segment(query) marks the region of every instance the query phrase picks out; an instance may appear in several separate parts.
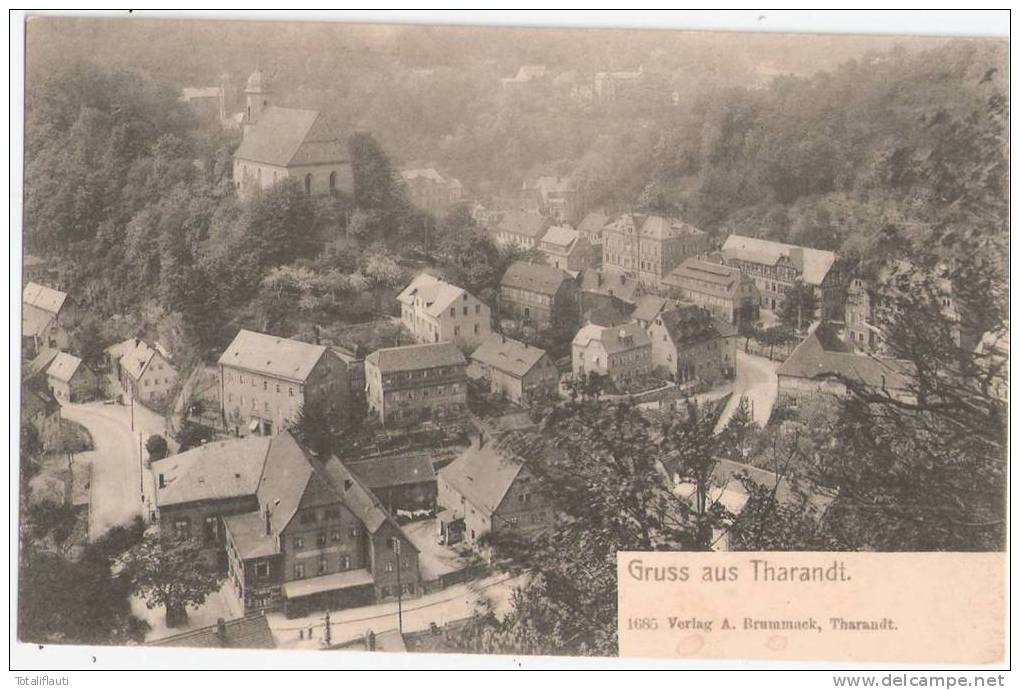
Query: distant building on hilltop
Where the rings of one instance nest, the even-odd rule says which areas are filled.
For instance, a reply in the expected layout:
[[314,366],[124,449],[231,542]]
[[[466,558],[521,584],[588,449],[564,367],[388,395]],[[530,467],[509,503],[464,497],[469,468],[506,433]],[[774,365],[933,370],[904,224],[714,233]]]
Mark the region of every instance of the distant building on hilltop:
[[318,111],[280,107],[272,104],[272,93],[267,76],[257,69],[249,78],[245,89],[246,105],[243,121],[243,140],[234,155],[233,178],[238,195],[246,199],[256,198],[266,189],[285,179],[296,179],[308,195],[317,195],[353,192],[353,171],[347,145],[336,126]]

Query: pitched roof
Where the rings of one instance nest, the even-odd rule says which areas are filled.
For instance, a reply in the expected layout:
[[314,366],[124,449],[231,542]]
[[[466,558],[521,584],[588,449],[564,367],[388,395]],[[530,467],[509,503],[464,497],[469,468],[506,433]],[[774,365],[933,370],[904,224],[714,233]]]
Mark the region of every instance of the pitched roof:
[[648,239],[661,240],[689,237],[700,237],[705,236],[705,232],[677,218],[669,218],[658,215],[650,215],[635,213],[624,213],[605,226],[605,230],[613,230],[628,234],[636,234]]
[[544,244],[550,244],[555,246],[556,250],[565,253],[569,253],[576,245],[580,237],[580,233],[568,225],[551,226],[542,237],[540,241]]
[[254,495],[265,463],[271,439],[263,436],[211,442],[152,463],[152,471],[155,476],[164,475],[165,488],[157,488],[156,506],[166,506],[204,500],[221,499]]
[[34,282],[30,282],[23,288],[23,304],[32,306],[55,315],[59,313],[67,298],[67,294],[61,291]]
[[547,354],[544,350],[504,336],[494,333],[481,343],[471,355],[472,360],[517,377],[523,377]]
[[[399,525],[361,478],[334,456],[329,458],[322,468],[334,489],[341,497],[343,503],[366,527],[373,535],[383,524],[388,524],[402,534],[403,532]],[[418,551],[414,544],[408,540],[405,547]]]
[[27,337],[40,337],[56,317],[51,312],[30,308],[22,311],[22,336]]
[[270,106],[264,110],[259,120],[244,137],[235,154],[235,158],[282,166],[340,162],[348,160],[348,152],[335,127],[319,111]]
[[[701,292],[729,297],[735,297],[743,283],[747,280],[738,268],[691,257],[685,260],[663,279],[664,284],[676,287],[682,287]],[[686,281],[696,281],[694,285]]]
[[218,361],[221,365],[241,368],[269,376],[301,382],[305,381],[326,350],[325,346],[311,344],[247,330],[240,330]]
[[592,341],[599,341],[608,354],[613,354],[650,345],[650,340],[645,330],[636,321],[616,326],[600,326],[593,324],[589,324],[581,328],[573,339],[573,344],[586,349]]
[[241,559],[263,558],[279,553],[279,545],[275,533],[267,533],[264,518],[259,510],[247,513],[223,516],[223,523]]
[[466,365],[466,361],[463,354],[459,348],[450,342],[440,342],[378,349],[365,359],[379,368],[381,372],[411,371],[436,367]]
[[835,261],[836,255],[830,251],[820,250],[734,234],[729,236],[723,244],[722,251],[727,260],[737,260],[774,266],[783,257],[787,257],[800,272],[804,282],[811,285],[821,285]]
[[118,352],[120,366],[132,379],[137,380],[141,377],[157,354],[161,355],[169,364],[170,360],[165,350],[157,343],[151,345],[141,338],[133,338],[113,346],[107,350],[113,356]]
[[634,303],[641,292],[639,281],[628,277],[625,273],[611,270],[588,269],[581,273],[581,290],[589,292],[617,297],[626,302]]
[[491,513],[496,510],[517,477],[523,465],[518,459],[492,447],[476,448],[472,447],[468,449],[449,465],[440,470],[439,475],[460,494],[476,506]]
[[289,523],[297,511],[314,472],[312,463],[304,450],[289,431],[285,431],[272,437],[255,493],[258,498],[260,506],[270,505],[270,519],[276,532],[282,531]]
[[496,232],[504,232],[532,238],[537,240],[550,223],[539,213],[534,211],[507,210],[495,227]]
[[213,648],[258,649],[274,649],[276,645],[265,615],[261,613],[224,622],[222,633],[219,628],[219,624],[188,631],[148,642],[146,646]]
[[554,296],[565,281],[571,280],[570,276],[565,271],[546,264],[535,264],[519,261],[509,266],[503,275],[501,282],[501,287],[515,288],[550,296]]
[[346,467],[361,479],[364,484],[373,491],[380,488],[435,481],[435,473],[430,455],[426,453],[412,453],[381,457],[346,463]]
[[636,302],[636,306],[631,316],[636,320],[648,322],[652,321],[655,317],[673,302],[657,295],[649,294],[638,296]]
[[908,390],[915,371],[913,363],[905,360],[885,359],[852,352],[833,329],[823,323],[804,339],[777,370],[777,375],[799,378],[818,379],[839,376],[873,387],[882,387],[892,390]]
[[42,347],[38,351],[37,355],[31,360],[24,365],[24,370],[23,375],[26,379],[34,377],[41,372],[45,372],[49,367],[53,360],[60,352],[57,348]]
[[421,299],[428,314],[438,317],[456,300],[461,298],[465,291],[461,288],[441,280],[427,273],[422,272],[397,296],[398,301],[405,305],[413,306],[417,298]]
[[603,227],[611,220],[608,215],[601,211],[592,211],[587,214],[577,227],[578,231],[595,235],[601,235]]
[[31,418],[41,413],[50,414],[59,410],[59,404],[48,390],[44,389],[31,387],[27,385],[23,385],[21,389],[21,398],[20,403],[21,409],[21,413],[24,418]]
[[409,182],[421,179],[425,179],[436,184],[445,184],[454,187],[458,187],[462,186],[459,180],[455,178],[446,178],[433,168],[421,168],[419,169],[405,169],[400,171],[400,175],[404,180]]
[[59,352],[52,361],[47,370],[47,376],[51,377],[63,382],[69,382],[78,371],[82,366],[82,360],[75,356],[65,352]]
[[678,346],[697,343],[717,338],[736,334],[728,329],[724,333],[719,324],[707,309],[694,305],[681,305],[660,314],[659,318],[673,342]]

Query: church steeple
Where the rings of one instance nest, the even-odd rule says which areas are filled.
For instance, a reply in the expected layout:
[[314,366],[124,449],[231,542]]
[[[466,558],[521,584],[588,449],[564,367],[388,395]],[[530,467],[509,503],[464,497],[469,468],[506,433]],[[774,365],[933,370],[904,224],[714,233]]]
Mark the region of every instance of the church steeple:
[[246,103],[246,109],[244,119],[244,130],[246,134],[248,129],[260,121],[262,113],[270,104],[271,91],[269,77],[257,68],[248,78],[245,89]]

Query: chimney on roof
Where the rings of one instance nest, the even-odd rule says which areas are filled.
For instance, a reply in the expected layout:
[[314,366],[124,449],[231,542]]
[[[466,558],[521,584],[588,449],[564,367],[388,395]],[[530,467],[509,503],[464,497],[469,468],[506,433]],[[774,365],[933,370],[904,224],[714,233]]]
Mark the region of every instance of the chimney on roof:
[[216,634],[219,642],[222,646],[226,646],[227,641],[227,637],[225,619],[221,617],[217,619],[216,625],[217,629]]
[[136,349],[140,344],[140,338],[136,337],[135,336],[134,342]]
[[271,515],[270,511],[269,504],[266,504],[264,509],[265,531],[265,535],[272,535]]

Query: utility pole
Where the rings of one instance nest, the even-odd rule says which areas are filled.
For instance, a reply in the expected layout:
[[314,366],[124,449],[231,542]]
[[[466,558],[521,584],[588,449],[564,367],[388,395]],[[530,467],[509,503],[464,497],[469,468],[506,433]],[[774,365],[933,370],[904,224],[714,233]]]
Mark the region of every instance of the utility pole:
[[327,609],[324,619],[324,642],[327,649],[331,643],[331,626],[330,613]]
[[130,397],[130,415],[131,417],[130,428],[133,432],[134,430],[134,396],[133,393]]
[[139,468],[140,495],[143,509],[144,510],[145,493],[144,492],[144,472],[142,448],[142,433],[140,430],[138,434]]
[[401,573],[400,542],[397,537],[393,537],[392,540],[393,547],[396,557],[397,583],[398,593],[398,631],[402,636],[402,596]]

